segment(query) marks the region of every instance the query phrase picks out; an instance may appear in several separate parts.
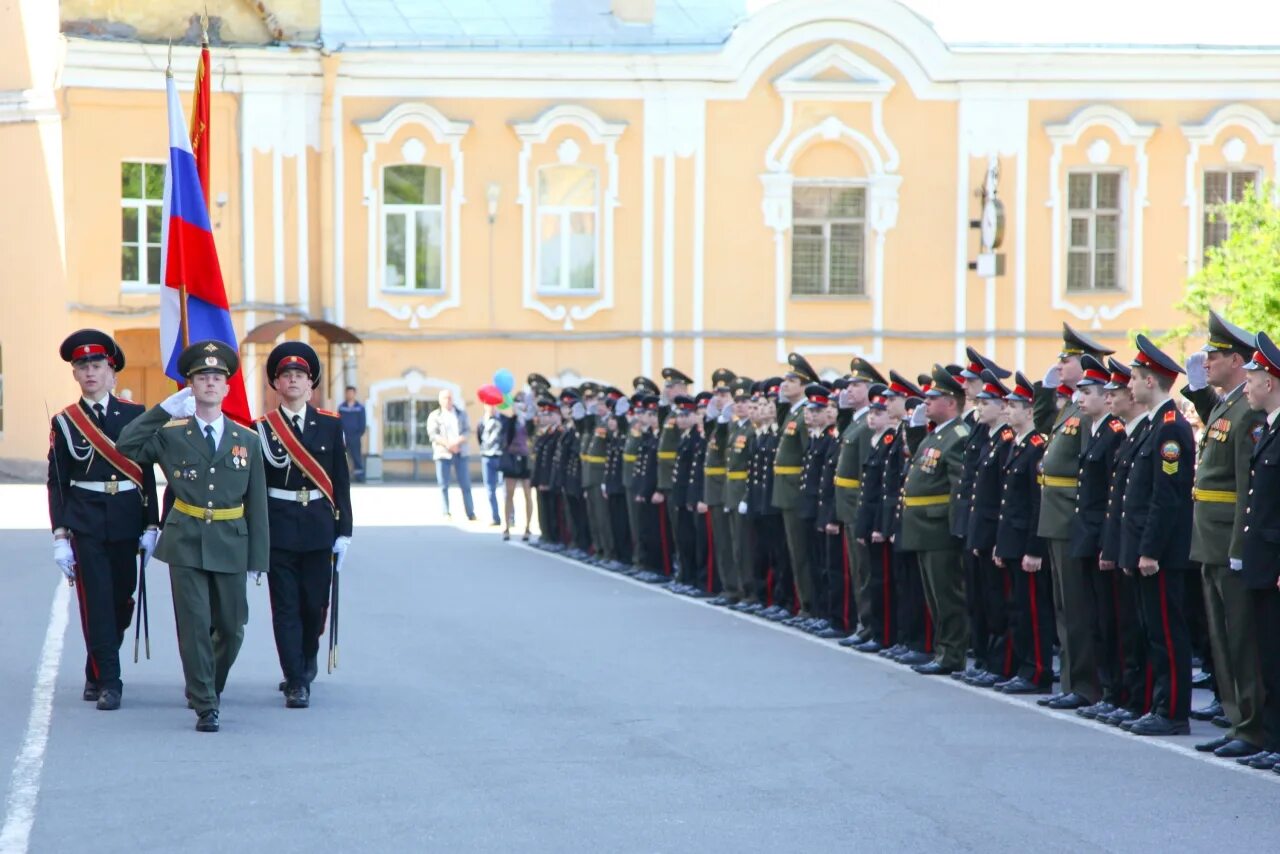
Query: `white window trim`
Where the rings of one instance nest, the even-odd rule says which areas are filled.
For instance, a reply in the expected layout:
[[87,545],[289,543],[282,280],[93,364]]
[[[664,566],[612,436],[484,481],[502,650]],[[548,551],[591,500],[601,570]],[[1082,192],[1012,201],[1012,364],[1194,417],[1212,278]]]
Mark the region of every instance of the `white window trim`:
[[[535,261],[536,287],[538,295],[557,296],[596,296],[600,295],[602,242],[601,238],[600,181],[599,169],[589,166],[584,166],[594,175],[594,202],[590,205],[543,205],[537,200],[538,177],[545,169],[567,164],[543,164],[536,171],[534,182],[535,206]],[[572,236],[570,228],[572,214],[589,213],[594,217],[594,244],[593,283],[591,289],[575,289],[568,286],[567,282],[570,278],[570,267],[567,262]],[[542,250],[542,217],[553,214],[559,217],[561,227],[560,231],[561,257],[566,263],[562,264],[560,278],[561,286],[553,288],[544,286],[541,278]]]
[[[870,192],[870,183],[862,180],[828,179],[796,179],[793,184],[793,206],[795,189],[815,187],[822,188],[861,188],[864,192],[864,214],[860,220],[852,217],[845,218],[810,219],[793,217],[793,224],[824,225],[824,247],[830,248],[830,224],[838,222],[861,225],[863,233],[863,251],[861,283],[861,292],[849,294],[830,294],[830,275],[831,259],[829,254],[824,255],[823,282],[825,292],[818,294],[795,294],[794,283],[790,270],[788,276],[789,298],[796,301],[864,301],[869,298],[868,265],[871,242],[868,203]],[[791,235],[791,249],[794,250],[794,226]]]
[[1222,172],[1228,174],[1227,201],[1232,201],[1232,191],[1236,176],[1248,174],[1253,177],[1252,193],[1256,198],[1261,196],[1263,182],[1266,178],[1265,168],[1244,162],[1237,162],[1220,166],[1206,167],[1200,173],[1200,183],[1201,191],[1200,204],[1201,212],[1199,226],[1199,248],[1201,264],[1209,247],[1204,244],[1204,231],[1207,224],[1210,203],[1204,196],[1204,181],[1209,172]]
[[446,389],[453,392],[456,406],[462,404],[461,387],[452,381],[426,375],[414,367],[402,375],[373,382],[369,388],[369,396],[364,402],[367,418],[368,456],[380,455],[382,451],[382,404],[386,401],[399,399],[430,396],[425,391],[430,390],[436,393]]
[[[471,122],[450,120],[433,107],[423,103],[405,103],[393,108],[377,120],[356,123],[366,141],[362,164],[363,202],[367,210],[366,252],[367,270],[367,304],[370,309],[378,309],[416,329],[420,323],[461,304],[460,212],[464,201],[464,156],[460,143],[471,127]],[[415,125],[424,129],[435,143],[446,146],[450,154],[450,164],[441,177],[447,192],[443,230],[444,264],[443,291],[417,291],[383,290],[379,267],[383,261],[381,185],[375,183],[375,163],[379,146],[390,142],[405,125]],[[420,139],[411,136],[401,147],[401,163],[425,163],[426,147]],[[415,303],[405,302],[405,298],[420,294],[429,300]]]
[[[1087,216],[1089,221],[1090,287],[1072,290],[1064,278],[1064,290],[1072,296],[1095,294],[1121,294],[1127,292],[1126,271],[1128,264],[1127,257],[1128,235],[1128,213],[1125,202],[1128,189],[1128,176],[1125,168],[1106,166],[1086,168],[1082,166],[1068,169],[1065,176],[1069,186],[1070,176],[1082,174],[1093,176],[1091,191],[1094,206],[1087,209],[1075,209],[1070,207],[1069,192],[1067,196],[1067,207],[1064,227],[1066,231],[1064,237],[1065,251],[1069,256],[1073,249],[1070,240],[1071,220],[1078,216]],[[1096,253],[1096,219],[1099,212],[1112,212],[1118,217],[1116,257],[1116,287],[1098,288],[1094,282]],[[1096,204],[1097,192],[1097,175],[1114,174],[1119,175],[1118,208],[1099,209]]]
[[[164,270],[160,270],[162,282],[154,285],[134,280],[121,280],[121,294],[158,295],[164,286],[163,282]],[[145,208],[149,205],[148,201],[140,199],[126,199],[121,194],[120,207],[123,218],[123,210],[127,207],[136,207],[139,211],[139,236],[144,239],[139,244],[140,248],[145,246]],[[135,163],[149,165],[161,165],[168,168],[168,163],[165,159],[146,157],[125,157],[120,160],[121,168],[126,163]],[[139,257],[140,270],[145,270],[146,264],[145,250]],[[122,253],[124,242],[121,235],[117,246]],[[117,255],[117,264],[122,259]],[[163,199],[160,203],[162,210]]]
[[412,268],[414,259],[412,252],[416,251],[416,228],[409,228],[417,211],[433,211],[441,213],[442,251],[449,232],[446,207],[443,203],[434,205],[391,204],[381,201],[381,194],[385,185],[385,172],[388,167],[411,165],[439,168],[441,175],[440,199],[446,200],[448,187],[447,170],[429,163],[386,163],[380,169],[380,175],[384,180],[379,182],[381,212],[379,242],[381,262],[380,288],[384,293],[400,295],[412,294],[443,295],[447,294],[446,277],[447,264],[444,250],[440,261],[439,278],[440,286],[436,288],[420,288],[388,285],[386,281],[387,221],[389,213],[407,216],[405,253],[406,273]]

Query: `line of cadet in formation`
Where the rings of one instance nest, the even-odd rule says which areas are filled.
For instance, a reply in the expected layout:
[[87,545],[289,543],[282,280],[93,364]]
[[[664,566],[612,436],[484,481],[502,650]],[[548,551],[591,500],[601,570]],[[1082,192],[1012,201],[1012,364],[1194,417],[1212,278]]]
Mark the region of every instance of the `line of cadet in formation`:
[[[1064,324],[1063,349],[1041,383],[1007,371],[970,347],[968,365],[937,365],[914,381],[854,357],[847,375],[826,384],[800,354],[790,354],[784,376],[755,381],[721,368],[711,376],[712,390],[690,395],[691,378],[673,367],[662,370],[663,389],[646,377],[635,377],[632,394],[588,382],[553,394],[543,375],[528,376],[538,399],[532,469],[542,536],[536,546],[789,626],[910,666],[921,675],[944,675],[1009,694],[1038,694],[1037,703],[1148,736],[1188,734],[1191,715],[1227,729],[1196,748],[1280,774],[1280,467],[1276,414],[1280,409],[1280,354],[1265,334],[1253,335],[1212,314],[1208,344],[1182,366],[1140,334],[1130,363]],[[1193,635],[1207,633],[1215,698],[1210,707],[1191,711]],[[1199,442],[1171,396],[1176,380],[1185,373],[1184,389],[1205,427]]]

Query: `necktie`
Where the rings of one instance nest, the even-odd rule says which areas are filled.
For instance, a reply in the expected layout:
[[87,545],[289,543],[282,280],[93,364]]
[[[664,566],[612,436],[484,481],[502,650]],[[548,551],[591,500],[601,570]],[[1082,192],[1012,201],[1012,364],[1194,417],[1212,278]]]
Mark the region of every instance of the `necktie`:
[[105,415],[105,411],[103,405],[100,403],[95,403],[92,407],[95,417],[95,418],[100,426],[104,423]]
[[209,425],[205,427],[204,431],[211,456],[216,455],[217,449],[217,443],[214,436],[214,431],[212,425]]
[[301,416],[299,415],[292,415],[292,423],[295,430],[300,436],[302,432]]

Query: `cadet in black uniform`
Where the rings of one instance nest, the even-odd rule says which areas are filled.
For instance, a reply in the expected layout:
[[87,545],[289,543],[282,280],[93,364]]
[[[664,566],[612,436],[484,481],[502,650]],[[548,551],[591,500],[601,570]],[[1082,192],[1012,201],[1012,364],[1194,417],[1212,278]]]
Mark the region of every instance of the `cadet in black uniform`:
[[857,651],[871,653],[892,647],[896,624],[892,548],[888,541],[895,506],[899,495],[887,493],[886,475],[897,452],[897,423],[889,414],[885,385],[877,383],[869,386],[867,423],[871,433],[871,451],[862,464],[860,475],[860,496],[853,531],[856,542],[867,549],[868,557],[866,595],[868,599],[867,617],[868,640],[851,646]]
[[675,540],[679,566],[679,576],[672,589],[682,594],[700,597],[706,597],[708,551],[705,527],[706,515],[697,513],[695,504],[701,500],[702,462],[705,446],[699,425],[702,417],[698,414],[696,398],[685,395],[678,395],[672,400],[670,418],[675,417],[679,436],[669,498],[676,510],[676,527]]
[[[820,477],[818,509],[816,529],[823,543],[821,548],[824,596],[821,617],[829,624],[828,628],[819,627],[813,632],[822,637],[847,637],[855,630],[858,619],[857,594],[847,553],[848,543],[844,526],[838,515],[836,483],[836,475],[841,450],[839,413],[834,395],[826,406],[819,411],[826,447]],[[839,378],[831,384],[831,392],[837,392],[847,386],[847,378]]]
[[99,710],[116,710],[121,704],[122,686],[119,650],[133,614],[139,550],[149,558],[158,537],[158,512],[153,466],[139,465],[116,450],[114,444],[124,426],[145,412],[145,407],[112,396],[115,374],[125,367],[125,355],[112,338],[99,330],[83,329],[68,336],[60,346],[61,358],[72,365],[72,376],[81,389],[79,399],[52,418],[47,473],[48,500],[56,564],[76,588],[87,655],[82,699],[96,702]]
[[574,389],[563,389],[560,395],[560,405],[563,427],[557,450],[556,467],[564,510],[563,517],[567,519],[568,525],[566,536],[567,555],[576,559],[586,559],[591,548],[585,501],[583,497],[580,427],[585,418],[585,408],[582,403],[580,393]]
[[[807,385],[805,389],[806,405],[804,416],[805,426],[809,433],[809,443],[804,453],[799,487],[800,494],[796,512],[806,524],[808,537],[808,560],[811,572],[813,594],[810,618],[795,624],[803,630],[824,638],[844,637],[849,633],[836,630],[831,621],[833,610],[832,591],[834,587],[833,570],[843,569],[836,562],[843,563],[843,551],[833,555],[831,546],[840,544],[827,530],[827,523],[820,516],[821,498],[829,461],[833,466],[832,445],[837,443],[838,437],[834,435],[835,410],[828,385],[820,382]],[[830,491],[831,525],[839,530],[834,519],[834,467],[830,473]]]
[[777,418],[777,397],[782,378],[774,377],[759,382],[753,392],[754,407],[753,422],[756,430],[755,445],[748,476],[747,508],[756,545],[753,581],[762,598],[764,607],[757,615],[776,622],[792,617],[795,593],[784,526],[780,512],[772,503],[774,478],[773,469],[779,437]]
[[320,381],[321,365],[315,350],[305,343],[287,340],[274,348],[266,361],[267,381],[280,397],[280,407],[256,420],[265,465],[270,531],[270,569],[268,576],[274,634],[283,678],[287,708],[309,707],[310,686],[316,675],[319,639],[325,628],[334,561],[342,559],[352,538],[352,515],[349,472],[341,421],[337,413],[316,409],[307,402]]
[[605,392],[611,414],[606,421],[607,436],[606,449],[606,460],[603,486],[608,508],[608,521],[612,528],[615,565],[608,568],[619,570],[627,569],[633,562],[632,539],[626,489],[623,479],[625,446],[628,440],[630,403],[620,390],[610,387]]
[[647,582],[669,581],[672,571],[672,560],[668,540],[662,531],[666,521],[666,508],[654,499],[660,495],[657,485],[658,467],[658,439],[657,432],[659,397],[653,394],[642,394],[636,404],[640,434],[637,442],[633,489],[639,509],[638,515],[643,558],[642,570],[638,577]]
[[1136,402],[1150,409],[1152,425],[1133,459],[1124,498],[1121,567],[1135,569],[1139,575],[1138,592],[1153,679],[1152,708],[1138,721],[1121,723],[1122,728],[1139,735],[1190,734],[1188,717],[1191,691],[1190,645],[1184,610],[1186,577],[1191,566],[1189,555],[1193,513],[1194,435],[1169,394],[1182,368],[1141,334],[1137,336],[1138,353],[1132,364],[1131,388]]
[[532,448],[532,485],[536,493],[540,534],[536,545],[546,550],[557,551],[563,548],[561,524],[562,515],[559,496],[553,486],[555,481],[554,466],[560,435],[560,415],[555,400],[544,392],[537,398],[536,433]]

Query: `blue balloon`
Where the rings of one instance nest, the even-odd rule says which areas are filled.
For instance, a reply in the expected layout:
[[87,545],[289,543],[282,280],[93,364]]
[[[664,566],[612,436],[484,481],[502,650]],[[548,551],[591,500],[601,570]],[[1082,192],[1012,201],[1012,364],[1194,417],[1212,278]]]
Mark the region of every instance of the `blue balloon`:
[[515,378],[509,370],[504,368],[496,371],[493,377],[493,383],[504,395],[509,394],[514,390],[515,384]]

